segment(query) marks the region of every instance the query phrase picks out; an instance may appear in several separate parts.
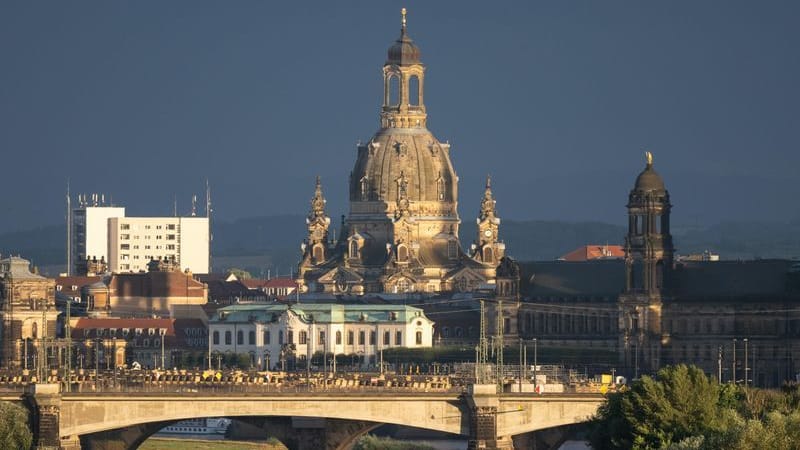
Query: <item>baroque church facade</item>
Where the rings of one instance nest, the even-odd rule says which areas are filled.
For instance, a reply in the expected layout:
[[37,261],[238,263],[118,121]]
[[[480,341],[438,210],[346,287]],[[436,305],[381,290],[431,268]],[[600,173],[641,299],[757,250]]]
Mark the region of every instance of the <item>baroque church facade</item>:
[[390,48],[382,73],[384,83],[383,102],[380,112],[380,128],[368,142],[358,145],[356,162],[350,176],[349,214],[342,224],[339,236],[332,236],[330,219],[325,210],[326,200],[318,177],[307,220],[308,234],[302,245],[302,259],[299,265],[297,281],[303,292],[322,292],[334,294],[346,294],[471,291],[484,284],[495,283],[495,269],[505,254],[505,245],[498,236],[500,222],[488,177],[478,219],[478,235],[468,254],[459,242],[458,177],[450,157],[450,145],[439,141],[427,128],[427,114],[424,102],[425,68],[420,58],[420,50],[408,35],[404,9],[400,36]]

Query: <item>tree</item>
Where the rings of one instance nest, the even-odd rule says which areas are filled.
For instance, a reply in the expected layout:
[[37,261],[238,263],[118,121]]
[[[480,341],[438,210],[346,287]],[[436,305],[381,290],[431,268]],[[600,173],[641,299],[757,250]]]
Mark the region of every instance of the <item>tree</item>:
[[591,438],[595,448],[618,448],[651,449],[665,448],[694,436],[721,432],[725,426],[720,421],[720,390],[716,381],[706,376],[702,370],[693,366],[679,365],[664,368],[659,371],[656,378],[645,376],[633,383],[630,390],[623,393],[610,395],[608,402],[599,410]]
[[29,449],[32,443],[32,434],[28,426],[28,412],[24,407],[8,402],[0,401],[0,450],[10,450]]

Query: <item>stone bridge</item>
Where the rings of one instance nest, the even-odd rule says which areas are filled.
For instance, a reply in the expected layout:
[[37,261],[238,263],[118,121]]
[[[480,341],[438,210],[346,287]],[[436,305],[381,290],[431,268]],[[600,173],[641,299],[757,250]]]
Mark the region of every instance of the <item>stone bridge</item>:
[[351,392],[322,391],[314,392],[127,392],[61,393],[58,384],[30,385],[23,399],[33,412],[36,448],[80,449],[83,442],[84,448],[106,448],[102,441],[113,434],[118,447],[135,448],[160,428],[178,420],[208,417],[223,417],[246,419],[272,417],[292,418],[290,434],[302,437],[292,447],[300,449],[348,449],[358,436],[382,424],[394,424],[439,431],[464,436],[470,441],[469,448],[514,449],[512,437],[535,431],[587,421],[595,412],[604,399],[599,394],[497,394],[495,385],[470,386],[468,392],[401,392],[374,390]]

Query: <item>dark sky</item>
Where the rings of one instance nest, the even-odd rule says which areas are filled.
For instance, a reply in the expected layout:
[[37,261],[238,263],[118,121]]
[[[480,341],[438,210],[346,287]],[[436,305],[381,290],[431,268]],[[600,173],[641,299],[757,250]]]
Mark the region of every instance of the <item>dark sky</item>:
[[793,1],[546,2],[392,1],[332,2],[196,1],[1,2],[0,7],[0,143],[2,178],[0,232],[63,221],[63,194],[68,176],[74,192],[104,192],[139,216],[169,214],[176,195],[182,212],[188,211],[192,193],[202,194],[205,177],[210,180],[218,219],[306,212],[316,174],[322,176],[332,216],[346,210],[346,183],[356,155],[356,141],[367,140],[377,128],[385,50],[399,34],[400,7],[409,7],[409,33],[421,49],[427,69],[425,95],[430,128],[439,139],[451,141],[453,161],[460,177],[461,219],[474,220],[486,173],[492,173],[500,214],[507,218],[624,221],[627,192],[644,163],[643,151],[650,149],[673,197],[675,222],[708,224],[726,220],[795,220],[800,218],[797,132],[800,128],[800,26],[800,3]]

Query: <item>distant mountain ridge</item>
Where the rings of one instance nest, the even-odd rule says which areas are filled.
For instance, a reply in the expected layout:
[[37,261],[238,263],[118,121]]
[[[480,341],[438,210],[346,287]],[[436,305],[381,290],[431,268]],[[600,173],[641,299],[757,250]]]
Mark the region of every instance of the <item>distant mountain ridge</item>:
[[[280,215],[244,218],[229,222],[216,220],[212,223],[213,233],[212,251],[215,271],[235,266],[249,270],[258,275],[277,267],[281,273],[286,273],[297,264],[300,251],[299,246],[306,234],[305,217],[301,215]],[[720,254],[723,259],[780,258],[800,258],[800,221],[786,223],[768,222],[726,222],[707,227],[673,227],[676,248],[680,254],[698,253],[707,250]],[[509,255],[519,260],[552,260],[580,246],[590,244],[622,244],[626,230],[624,226],[593,221],[577,222],[534,220],[525,221],[505,220],[501,223],[500,236],[506,242]],[[63,266],[65,258],[65,225],[50,225],[33,229],[0,234],[0,251],[3,255],[19,254],[41,267]],[[462,244],[467,251],[477,235],[474,221],[466,220],[460,230]],[[332,219],[331,231],[340,231],[340,222]]]

